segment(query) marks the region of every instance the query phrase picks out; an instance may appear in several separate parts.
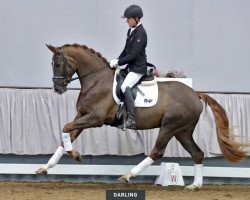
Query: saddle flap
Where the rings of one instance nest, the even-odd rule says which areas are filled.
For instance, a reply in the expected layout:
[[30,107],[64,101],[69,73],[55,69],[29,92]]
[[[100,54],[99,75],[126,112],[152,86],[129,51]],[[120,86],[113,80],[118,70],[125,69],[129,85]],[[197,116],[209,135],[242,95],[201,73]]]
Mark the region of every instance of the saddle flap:
[[[136,85],[132,90],[134,98],[135,98],[135,107],[149,107],[153,106],[157,103],[158,97],[158,87],[156,79],[152,80],[154,81],[143,81],[143,84]],[[125,76],[122,74],[119,75],[120,77],[118,78],[118,73],[120,70],[118,69],[117,69],[115,73],[113,85],[113,97],[115,101],[118,105],[123,104],[122,99],[122,93],[120,89],[120,87],[126,76]],[[121,70],[122,71],[124,71],[125,70]]]

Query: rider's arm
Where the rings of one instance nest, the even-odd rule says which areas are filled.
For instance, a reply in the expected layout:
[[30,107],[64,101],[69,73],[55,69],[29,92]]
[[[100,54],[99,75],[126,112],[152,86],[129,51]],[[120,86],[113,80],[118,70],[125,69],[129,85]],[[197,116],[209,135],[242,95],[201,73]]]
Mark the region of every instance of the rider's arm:
[[127,64],[130,62],[131,62],[137,58],[141,53],[141,52],[145,51],[146,46],[147,42],[147,37],[146,32],[142,31],[138,31],[136,35],[135,36],[131,52],[124,57],[119,58],[118,63],[119,66]]

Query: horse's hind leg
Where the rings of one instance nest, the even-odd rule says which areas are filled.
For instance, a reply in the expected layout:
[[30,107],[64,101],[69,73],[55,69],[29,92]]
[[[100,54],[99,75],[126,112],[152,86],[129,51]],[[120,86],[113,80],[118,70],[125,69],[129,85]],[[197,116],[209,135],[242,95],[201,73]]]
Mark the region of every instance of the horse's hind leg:
[[183,132],[175,135],[176,139],[181,143],[185,150],[189,152],[195,164],[194,165],[194,182],[190,185],[186,187],[186,189],[193,190],[195,190],[201,188],[203,183],[203,162],[204,154],[203,152],[194,141],[192,136],[195,125],[194,126],[194,127],[190,129],[190,131]]
[[128,173],[120,177],[119,180],[130,182],[130,180],[128,180],[132,177],[136,177],[139,174],[146,168],[152,164],[153,164],[154,161],[162,157],[163,157],[166,147],[171,138],[174,136],[174,131],[176,127],[171,125],[169,126],[162,126],[161,128],[154,147],[149,156],[142,161],[142,162],[137,165]]

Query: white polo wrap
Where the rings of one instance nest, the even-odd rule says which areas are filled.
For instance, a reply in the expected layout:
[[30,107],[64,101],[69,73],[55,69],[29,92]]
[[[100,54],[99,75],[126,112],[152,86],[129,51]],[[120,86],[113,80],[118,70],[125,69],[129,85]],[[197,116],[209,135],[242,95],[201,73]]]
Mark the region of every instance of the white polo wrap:
[[61,146],[59,146],[56,151],[45,166],[46,170],[47,169],[54,167],[59,161],[65,152],[64,148]]
[[131,173],[133,177],[137,176],[139,174],[147,167],[153,164],[154,163],[154,159],[153,161],[150,157],[145,158],[141,163],[140,163],[131,170]]
[[203,182],[203,164],[195,164],[194,167],[194,182],[193,184],[197,186],[202,186]]
[[73,149],[70,137],[70,134],[68,133],[62,133],[62,139],[64,146],[64,150],[68,152],[68,151],[72,151]]

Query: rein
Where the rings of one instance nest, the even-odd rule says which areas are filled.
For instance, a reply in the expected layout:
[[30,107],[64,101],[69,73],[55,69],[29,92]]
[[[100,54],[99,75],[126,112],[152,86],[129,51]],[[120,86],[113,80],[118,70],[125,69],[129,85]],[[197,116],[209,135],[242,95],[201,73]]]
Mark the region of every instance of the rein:
[[73,79],[68,80],[68,84],[69,83],[75,80],[80,79],[84,77],[98,72],[108,67],[109,66],[105,66],[105,67],[99,69],[95,71],[91,71],[90,73],[83,75],[79,77],[71,78]]

